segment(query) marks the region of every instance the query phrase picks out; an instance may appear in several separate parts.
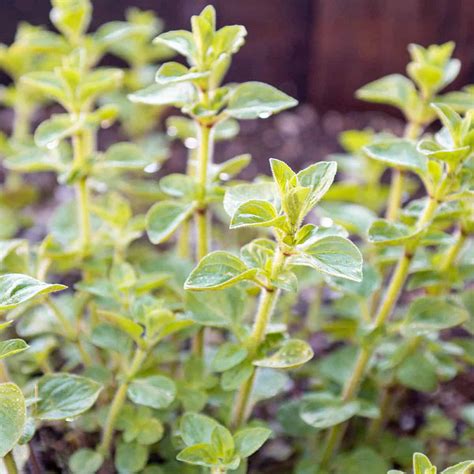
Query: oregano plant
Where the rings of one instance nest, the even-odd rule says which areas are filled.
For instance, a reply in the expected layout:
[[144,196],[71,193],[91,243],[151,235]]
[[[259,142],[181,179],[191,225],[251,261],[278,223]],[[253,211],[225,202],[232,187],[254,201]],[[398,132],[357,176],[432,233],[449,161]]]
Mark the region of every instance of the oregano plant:
[[[290,167],[276,155],[255,179],[243,180],[239,175],[253,160],[247,152],[224,160],[215,143],[236,140],[243,120],[266,119],[283,111],[290,118],[297,101],[276,87],[253,80],[241,83],[225,82],[233,57],[244,45],[247,33],[243,25],[218,26],[215,8],[209,5],[191,18],[191,30],[168,31],[156,13],[130,8],[123,17],[89,31],[94,9],[90,0],[52,0],[50,18],[55,31],[22,23],[12,45],[0,47],[0,66],[12,80],[0,98],[13,112],[12,125],[1,135],[0,150],[6,177],[1,188],[0,275],[0,466],[9,474],[42,470],[77,473],[216,474],[274,471],[304,474],[408,472],[434,474],[441,465],[445,474],[469,474],[473,469],[474,405],[462,397],[456,410],[448,410],[438,396],[473,370],[473,157],[474,123],[472,87],[444,93],[461,69],[452,42],[426,47],[410,44],[407,76],[394,74],[370,83],[357,91],[359,99],[398,107],[405,119],[403,137],[388,130],[345,130],[339,138],[343,151],[320,161]],[[186,150],[184,161],[172,167],[182,172],[165,173],[171,139]],[[55,190],[54,198],[45,198],[41,184],[29,186],[41,172]],[[122,67],[104,67],[106,54],[121,59]]]

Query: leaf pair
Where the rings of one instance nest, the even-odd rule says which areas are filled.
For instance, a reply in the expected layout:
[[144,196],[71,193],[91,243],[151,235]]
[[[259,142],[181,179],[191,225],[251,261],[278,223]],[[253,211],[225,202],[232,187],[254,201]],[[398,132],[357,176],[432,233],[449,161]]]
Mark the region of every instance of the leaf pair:
[[249,457],[263,445],[272,432],[265,428],[247,428],[239,431],[233,435],[223,426],[213,419],[203,415],[192,413],[187,413],[182,417],[180,425],[180,432],[182,439],[187,447],[178,454],[177,459],[187,463],[212,468],[231,469],[237,469],[241,461]]

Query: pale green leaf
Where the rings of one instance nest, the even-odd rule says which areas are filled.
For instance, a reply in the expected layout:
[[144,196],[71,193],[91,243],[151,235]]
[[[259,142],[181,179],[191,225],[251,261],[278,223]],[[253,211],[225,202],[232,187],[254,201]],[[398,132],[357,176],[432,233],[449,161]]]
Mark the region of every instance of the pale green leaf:
[[167,239],[177,230],[180,225],[190,217],[194,210],[194,203],[183,203],[175,201],[162,201],[155,204],[148,212],[146,216],[146,225],[148,237],[153,244],[158,244],[163,242]]
[[218,289],[224,288],[233,285],[238,282],[244,280],[252,279],[257,270],[248,268],[242,260],[228,252],[222,251],[215,251],[204,257],[190,274],[185,283],[185,289],[195,290]]
[[22,435],[26,421],[26,405],[24,397],[19,387],[12,383],[4,383],[0,385],[0,458],[4,457],[7,453],[11,451],[17,443]]
[[393,74],[372,82],[357,90],[356,96],[360,99],[370,102],[380,103],[392,105],[402,109],[408,106],[412,97],[416,94],[416,90],[412,82],[407,78],[399,74]]
[[34,416],[40,420],[62,420],[76,417],[91,408],[96,401],[102,389],[102,385],[89,378],[65,373],[47,374],[40,378],[36,386],[38,401],[34,408]]
[[176,387],[174,383],[170,378],[164,376],[156,375],[143,378],[136,378],[131,382],[127,392],[128,396],[134,403],[158,409],[166,408],[174,401],[176,394]]
[[97,472],[103,464],[104,458],[100,453],[88,448],[82,448],[77,451],[70,457],[69,462],[69,467],[73,474],[93,474]]
[[180,82],[191,81],[205,77],[210,73],[206,72],[194,72],[183,65],[179,63],[175,62],[167,62],[161,66],[158,70],[156,74],[156,82],[159,84],[165,84],[176,83]]
[[48,284],[35,279],[29,276],[21,274],[5,274],[0,276],[0,311],[11,309],[36,297],[65,289],[66,286],[58,284]]
[[191,83],[185,82],[162,85],[164,84],[154,84],[146,88],[133,93],[128,96],[132,102],[141,103],[149,105],[171,105],[179,107],[195,102],[197,98],[197,93],[195,88]]
[[356,415],[359,410],[360,406],[358,401],[350,401],[346,402],[327,394],[316,394],[304,400],[300,408],[300,417],[309,425],[319,429],[326,429],[344,422]]
[[394,138],[386,141],[379,141],[371,145],[366,146],[363,150],[369,157],[382,162],[389,166],[413,171],[420,174],[426,173],[427,169],[427,160],[425,156],[417,150],[416,143],[403,139]]
[[0,341],[0,359],[4,359],[4,358],[12,356],[25,350],[29,347],[27,343],[21,339],[10,339],[12,340]]
[[286,94],[271,86],[260,82],[246,82],[236,87],[232,94],[227,108],[226,113],[231,116],[238,119],[247,119],[266,118],[283,110],[296,106],[298,102],[294,99]]
[[289,258],[289,263],[293,265],[299,265],[308,266],[328,275],[344,278],[355,281],[362,281],[362,266],[363,262],[361,253],[355,245],[347,239],[337,236],[328,236],[320,239],[306,247],[303,246],[302,250],[297,254]]
[[191,59],[195,53],[196,46],[195,45],[192,33],[188,31],[182,30],[176,30],[163,33],[152,41],[156,44],[162,44],[174,50],[180,54],[187,57],[189,59]]
[[271,356],[261,359],[255,360],[253,364],[260,367],[279,369],[286,369],[299,367],[310,360],[314,355],[311,346],[305,341],[297,339],[289,339],[283,343],[283,345]]
[[245,202],[239,206],[232,217],[230,224],[231,229],[243,227],[248,227],[261,226],[265,227],[272,226],[277,224],[278,216],[277,212],[273,205],[269,201],[255,200],[251,200],[246,202]]
[[439,331],[460,325],[469,319],[469,313],[465,308],[455,303],[444,297],[427,296],[415,299],[410,306],[404,322],[404,330],[407,335],[413,335],[426,334]]
[[264,428],[257,427],[253,428],[248,428],[240,430],[234,435],[236,453],[243,459],[247,458],[256,452],[265,443],[272,433],[270,429]]

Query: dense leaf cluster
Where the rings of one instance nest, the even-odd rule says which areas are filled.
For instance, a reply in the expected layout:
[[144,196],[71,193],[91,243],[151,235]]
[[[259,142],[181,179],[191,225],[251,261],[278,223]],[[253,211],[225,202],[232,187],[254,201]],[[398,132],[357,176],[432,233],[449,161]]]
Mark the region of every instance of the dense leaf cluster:
[[[340,143],[347,152],[295,171],[278,159],[269,160],[269,174],[246,183],[237,176],[252,160],[248,154],[214,162],[214,143],[236,137],[240,121],[267,117],[298,105],[292,97],[262,82],[225,83],[232,58],[245,43],[246,29],[238,24],[217,28],[215,9],[209,6],[191,19],[191,29],[163,32],[161,22],[150,12],[130,9],[124,21],[113,21],[89,33],[93,4],[88,0],[52,0],[51,17],[57,32],[22,24],[12,45],[0,47],[0,65],[13,79],[0,98],[15,111],[12,134],[1,136],[0,149],[8,175],[1,188],[0,273],[0,360],[0,456],[9,474],[21,469],[23,450],[45,426],[84,435],[67,462],[72,473],[246,473],[249,457],[263,447],[264,456],[283,462],[298,474],[356,473],[379,474],[393,466],[410,469],[413,456],[414,474],[436,474],[436,467],[418,451],[425,450],[440,464],[453,464],[443,474],[468,474],[474,470],[468,449],[474,436],[473,404],[463,407],[457,427],[436,409],[426,409],[426,421],[416,436],[399,437],[384,427],[400,415],[397,405],[408,389],[429,394],[473,365],[474,359],[473,287],[474,103],[472,88],[442,94],[461,69],[451,43],[426,48],[411,44],[407,76],[394,74],[373,82],[356,91],[362,100],[396,106],[408,121],[403,137],[368,130],[343,132]],[[53,172],[72,199],[58,205],[37,243],[17,236],[30,224],[24,209],[37,200],[37,191],[24,181],[24,173]],[[183,115],[167,117],[168,136],[181,141],[189,152],[184,172],[149,178],[167,157],[167,140],[155,127],[166,107],[179,108]],[[124,140],[99,150],[99,132],[115,124]],[[126,68],[103,68],[100,61],[107,53],[123,59]],[[33,129],[35,112],[52,106],[55,112]],[[333,348],[325,354],[311,341],[318,331]],[[456,441],[449,454],[435,448],[441,440]],[[179,53],[185,60],[163,62]]]

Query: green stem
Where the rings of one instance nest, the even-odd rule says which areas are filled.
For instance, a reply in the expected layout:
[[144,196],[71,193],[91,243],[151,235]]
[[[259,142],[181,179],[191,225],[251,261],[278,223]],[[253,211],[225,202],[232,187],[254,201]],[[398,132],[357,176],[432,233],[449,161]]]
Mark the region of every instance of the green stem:
[[[87,176],[81,176],[75,186],[78,210],[78,220],[80,231],[81,248],[84,256],[88,254],[90,248],[91,236],[91,228],[89,210],[89,191],[87,181]],[[92,138],[89,131],[82,130],[73,136],[74,164],[76,171],[80,172],[84,172],[87,165],[87,158],[91,151],[91,144]]]
[[5,361],[4,360],[0,360],[0,383],[7,383],[11,380],[10,379],[8,368]]
[[130,382],[139,370],[147,355],[145,351],[137,348],[131,364],[126,378],[119,386],[112,401],[103,430],[101,443],[98,449],[101,454],[105,457],[109,456],[117,419],[122,409],[125,402],[128,388]]
[[[402,203],[404,184],[404,173],[401,169],[395,168],[392,171],[390,187],[390,191],[385,219],[391,221],[396,221]],[[415,140],[419,137],[423,130],[424,125],[413,121],[409,121],[404,132],[404,138],[411,140]]]
[[[384,298],[374,318],[374,329],[382,327],[390,316],[398,300],[409,272],[409,268],[418,244],[414,243],[405,247],[403,256],[399,261],[391,278]],[[361,348],[357,357],[355,365],[350,377],[345,384],[342,394],[342,401],[348,401],[353,400],[357,395],[371,358],[375,350],[376,346],[366,346]],[[331,459],[334,452],[339,446],[347,425],[343,423],[335,426],[330,429],[327,436],[326,443],[321,456],[321,466],[325,467]],[[430,198],[417,224],[418,229],[422,228],[431,221],[439,204],[438,200]]]
[[77,331],[71,323],[67,317],[57,305],[51,297],[46,297],[45,302],[46,305],[51,311],[61,325],[65,332],[66,338],[72,342],[77,344],[77,347],[81,356],[83,364],[86,366],[90,366],[94,363],[90,355],[87,351],[81,338]]
[[[212,162],[214,143],[214,131],[212,126],[207,124],[199,123],[198,128],[199,147],[197,159],[197,178],[199,187],[198,206],[195,215],[196,239],[196,258],[198,262],[209,253],[210,241],[210,216],[207,203],[208,171]],[[193,353],[199,357],[203,357],[204,349],[205,329],[203,326],[194,337],[192,344]]]
[[386,214],[386,219],[390,221],[395,221],[397,218],[399,210],[401,206],[403,193],[404,179],[404,175],[403,171],[397,168],[393,168],[392,172],[389,197]]
[[10,451],[5,455],[3,459],[4,465],[8,474],[18,474],[19,472],[12,451]]
[[[261,289],[259,305],[256,315],[252,332],[247,342],[247,346],[250,358],[253,358],[261,343],[265,338],[267,326],[271,320],[279,295],[279,290],[272,286]],[[250,413],[251,407],[250,401],[256,374],[255,368],[251,375],[241,387],[236,396],[231,423],[232,428],[239,428],[247,419]],[[284,265],[285,259],[285,255],[282,250],[278,247],[273,261],[270,281],[276,278]]]
[[30,129],[31,117],[33,110],[28,101],[25,97],[21,86],[17,85],[17,93],[16,100],[14,106],[14,114],[12,136],[15,140],[20,141],[25,141],[30,134]]
[[185,220],[182,225],[178,239],[177,248],[177,253],[179,257],[185,260],[189,260],[190,256],[190,220]]

